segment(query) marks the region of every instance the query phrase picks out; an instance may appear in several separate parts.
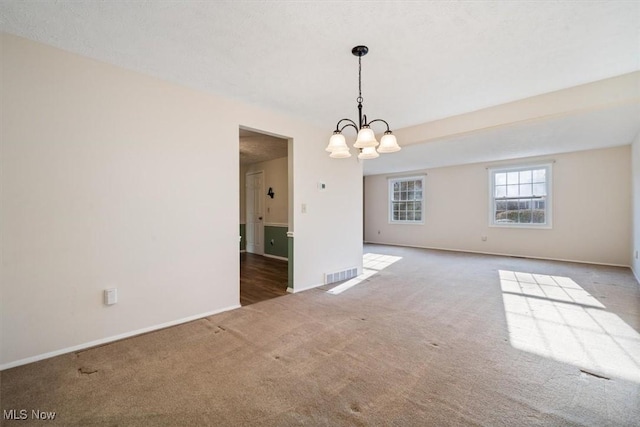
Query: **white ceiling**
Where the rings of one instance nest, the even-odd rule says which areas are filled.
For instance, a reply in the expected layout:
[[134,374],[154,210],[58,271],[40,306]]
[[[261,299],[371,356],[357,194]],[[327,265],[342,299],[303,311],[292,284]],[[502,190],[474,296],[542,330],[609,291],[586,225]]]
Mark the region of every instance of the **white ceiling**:
[[[460,114],[635,71],[640,69],[640,2],[636,1],[303,1],[55,1],[4,0],[0,2],[0,30],[12,33],[191,87],[281,111],[326,127],[328,137],[340,117],[357,118],[357,60],[350,52],[354,45],[367,44],[371,51],[363,59],[363,86],[364,108],[369,118],[384,118],[395,129]],[[437,148],[430,147],[429,165],[436,166],[453,162],[483,161],[493,152],[496,158],[524,156],[513,147],[505,151],[480,133],[454,141],[442,141]],[[365,173],[392,171],[392,155],[366,163]],[[540,123],[536,126],[523,127],[521,139],[527,139],[526,132],[548,133],[564,126]],[[451,157],[466,153],[465,146],[472,146],[481,155],[457,160]],[[408,161],[421,153],[420,148],[411,146],[401,152]],[[614,146],[631,142],[618,140]],[[602,118],[610,121],[606,112]]]

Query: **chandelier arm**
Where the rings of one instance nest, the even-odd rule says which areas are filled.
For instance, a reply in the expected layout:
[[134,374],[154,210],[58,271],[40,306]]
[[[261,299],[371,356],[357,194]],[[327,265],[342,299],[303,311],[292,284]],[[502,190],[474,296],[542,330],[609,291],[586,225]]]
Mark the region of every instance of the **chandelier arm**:
[[[336,131],[337,131],[341,132],[342,130],[343,129],[348,126],[351,125],[355,128],[356,128],[356,132],[358,130],[356,126],[356,124],[353,120],[345,118],[339,120],[336,126]],[[345,121],[349,122],[349,125],[345,125],[341,130],[340,125],[340,124]]]
[[357,132],[358,132],[358,128],[356,126],[354,122],[344,125],[340,130],[341,133],[345,128],[349,127],[353,127],[356,131]]
[[375,122],[382,122],[386,125],[387,129],[386,132],[391,132],[388,124],[385,120],[381,119],[375,119],[371,121],[370,120],[369,125]]

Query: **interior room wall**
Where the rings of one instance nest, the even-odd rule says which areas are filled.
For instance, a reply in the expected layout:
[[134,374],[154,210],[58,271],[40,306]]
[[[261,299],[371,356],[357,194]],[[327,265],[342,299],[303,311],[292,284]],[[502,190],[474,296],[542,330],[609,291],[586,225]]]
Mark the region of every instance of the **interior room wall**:
[[640,134],[638,134],[635,139],[631,147],[632,177],[632,201],[633,205],[632,210],[632,227],[631,260],[631,266],[636,278],[640,282],[640,197]]
[[[322,129],[313,140],[313,147],[295,148],[306,143],[303,141],[297,145],[294,137],[294,164],[292,181],[294,202],[290,202],[290,209],[293,213],[293,217],[289,216],[289,224],[294,226],[294,254],[293,271],[294,287],[292,291],[297,292],[322,285],[324,281],[324,274],[355,267],[362,273],[363,211],[362,194],[362,164],[355,155],[346,159],[331,159],[325,149],[331,134],[327,129]],[[319,187],[320,183],[326,184],[322,191]]]
[[[274,112],[193,90],[7,34],[2,34],[0,197],[1,323],[0,369],[204,316],[239,306],[238,220],[240,216],[238,128],[244,126],[291,138],[295,209],[295,291],[322,285],[323,273],[341,268],[345,264],[362,266],[362,200],[350,196],[362,192],[361,167],[358,163],[335,162],[323,152],[330,131]],[[103,304],[103,289],[118,288],[118,303],[109,307]],[[328,192],[317,192],[319,178],[331,183]]]
[[[576,152],[540,158],[533,158],[488,164],[476,164],[429,169],[425,171],[425,224],[421,225],[388,224],[388,175],[366,176],[365,181],[365,240],[369,242],[554,259],[628,266],[631,229],[630,145],[613,148]],[[534,163],[553,160],[553,227],[549,229],[520,229],[489,226],[489,178],[487,166]]]

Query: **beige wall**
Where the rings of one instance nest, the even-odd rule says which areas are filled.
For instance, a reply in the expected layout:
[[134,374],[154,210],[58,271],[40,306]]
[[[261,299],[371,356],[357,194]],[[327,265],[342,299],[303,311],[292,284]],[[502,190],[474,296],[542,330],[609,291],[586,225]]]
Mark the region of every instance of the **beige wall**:
[[631,259],[631,266],[638,281],[640,282],[640,134],[638,134],[635,139],[631,148],[632,156],[632,224]]
[[620,265],[628,265],[631,229],[630,146],[578,152],[542,158],[520,159],[517,164],[529,161],[553,160],[553,229],[513,229],[489,227],[488,174],[487,167],[511,162],[467,165],[426,170],[425,194],[426,200],[425,225],[392,225],[388,223],[387,176],[366,176],[365,181],[365,240],[369,242],[502,254]]
[[[246,210],[245,189],[244,185],[247,172],[251,172],[264,171],[264,181],[265,225],[275,224],[283,225],[288,225],[288,158],[284,157],[264,162],[258,163],[242,167],[240,173],[240,223],[244,224],[246,220]],[[269,187],[272,187],[275,194],[273,199],[266,195]]]
[[[322,284],[324,272],[340,270],[345,264],[362,266],[362,200],[351,196],[362,192],[361,167],[357,162],[336,162],[323,151],[331,132],[266,110],[205,94],[17,37],[1,35],[0,207],[1,262],[0,269],[0,369],[236,307],[239,302],[238,224],[239,212],[239,126],[257,129],[292,139],[293,190],[295,233],[294,289],[301,290]],[[118,287],[119,303],[108,307],[101,302],[104,288]],[[320,178],[332,183],[331,191],[319,194],[315,185]],[[300,203],[307,203],[307,214],[300,214]]]

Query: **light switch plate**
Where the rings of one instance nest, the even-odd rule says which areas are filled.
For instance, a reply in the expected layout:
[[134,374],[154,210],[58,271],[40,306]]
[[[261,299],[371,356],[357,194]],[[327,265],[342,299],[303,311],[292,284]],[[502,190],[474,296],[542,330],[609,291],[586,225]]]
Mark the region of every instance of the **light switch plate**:
[[112,288],[110,289],[106,289],[104,292],[104,301],[105,305],[112,305],[117,303],[117,290],[116,288]]

